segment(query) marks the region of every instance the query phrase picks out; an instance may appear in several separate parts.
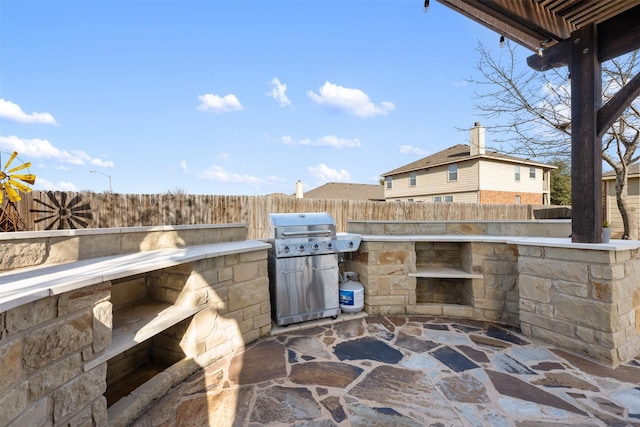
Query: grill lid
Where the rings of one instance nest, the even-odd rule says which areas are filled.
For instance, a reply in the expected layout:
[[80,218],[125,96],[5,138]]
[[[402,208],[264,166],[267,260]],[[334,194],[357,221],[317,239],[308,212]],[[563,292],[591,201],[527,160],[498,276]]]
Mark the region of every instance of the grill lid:
[[336,232],[335,220],[327,213],[276,213],[270,214],[271,224],[270,234],[272,238],[281,239],[285,239],[301,237],[328,237],[335,236]]

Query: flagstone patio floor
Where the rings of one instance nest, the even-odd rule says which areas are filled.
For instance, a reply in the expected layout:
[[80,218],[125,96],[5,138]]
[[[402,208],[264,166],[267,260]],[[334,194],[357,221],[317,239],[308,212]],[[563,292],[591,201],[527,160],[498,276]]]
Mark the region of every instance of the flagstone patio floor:
[[135,421],[135,426],[362,426],[516,426],[520,427],[565,426],[640,426],[640,357],[614,369],[590,362],[548,345],[542,345],[524,336],[515,329],[494,324],[463,320],[413,316],[368,316],[361,314],[341,316],[337,321],[325,319],[273,330],[272,336],[261,339],[234,355],[204,368],[170,391]]

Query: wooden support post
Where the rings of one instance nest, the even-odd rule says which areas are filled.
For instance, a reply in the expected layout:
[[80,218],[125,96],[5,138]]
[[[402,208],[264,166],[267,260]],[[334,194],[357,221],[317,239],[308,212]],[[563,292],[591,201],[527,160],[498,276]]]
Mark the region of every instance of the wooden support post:
[[571,90],[572,98],[571,106],[572,128],[572,163],[571,167],[572,187],[572,241],[578,243],[602,243],[602,138],[597,135],[597,114],[602,102],[602,86],[601,65],[597,56],[597,29],[595,24],[589,24],[572,33],[570,53]]

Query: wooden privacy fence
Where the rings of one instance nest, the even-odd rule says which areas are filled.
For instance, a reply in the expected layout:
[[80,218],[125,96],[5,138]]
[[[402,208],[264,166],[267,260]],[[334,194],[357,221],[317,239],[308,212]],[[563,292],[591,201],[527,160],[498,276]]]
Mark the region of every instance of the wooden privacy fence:
[[36,191],[22,195],[22,200],[15,204],[28,230],[124,227],[168,225],[246,223],[249,229],[249,239],[260,239],[268,237],[269,213],[308,212],[327,212],[335,219],[338,231],[346,231],[347,220],[523,220],[534,219],[533,210],[549,207],[540,205],[509,205],[501,204],[485,205],[466,203],[381,202],[367,201],[313,199],[299,199],[289,196],[273,195],[263,196],[199,195],[167,194],[136,194],[52,192]]

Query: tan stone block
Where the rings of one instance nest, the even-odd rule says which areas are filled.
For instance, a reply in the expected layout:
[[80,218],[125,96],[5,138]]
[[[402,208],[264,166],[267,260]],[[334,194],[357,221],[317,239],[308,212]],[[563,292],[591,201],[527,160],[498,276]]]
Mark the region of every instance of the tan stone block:
[[10,388],[20,380],[22,376],[22,362],[21,358],[22,346],[22,340],[16,339],[11,341],[2,343],[0,347],[0,395]]
[[519,263],[519,271],[521,276],[526,275],[542,277],[558,280],[563,280],[582,283],[587,283],[589,276],[589,272],[588,265],[584,263],[569,262],[552,260],[548,259],[540,260],[529,258],[526,259],[520,258]]
[[502,311],[505,305],[505,301],[503,300],[492,299],[476,298],[474,301],[473,307],[478,309],[491,310],[495,310]]
[[473,318],[474,314],[474,309],[468,306],[447,304],[442,306],[443,315],[448,317],[469,318]]
[[36,426],[40,427],[53,426],[53,422],[50,418],[52,403],[50,397],[47,396],[37,401],[31,403],[27,409],[15,419],[13,421],[8,427]]
[[232,254],[228,255],[225,255],[224,258],[225,263],[223,264],[226,266],[234,266],[238,264],[239,262],[239,254]]
[[29,241],[11,241],[8,243],[0,243],[0,271],[10,270],[20,268],[39,265],[45,263],[49,252],[45,240],[29,239]]
[[110,301],[105,301],[97,304],[93,309],[93,351],[97,353],[103,350],[111,344],[112,340],[113,320],[112,309],[112,305]]
[[111,301],[114,306],[118,306],[140,300],[145,298],[146,294],[146,286],[147,280],[145,276],[140,275],[124,281],[112,282],[111,289]]
[[640,343],[637,339],[635,342],[630,342],[618,348],[616,353],[617,357],[617,361],[620,363],[624,363],[630,361],[640,353]]
[[41,370],[37,372],[29,378],[29,400],[36,400],[56,389],[60,387],[73,378],[83,373],[82,358],[80,354],[77,353],[63,359],[57,363],[49,365],[46,369]]
[[65,318],[40,329],[35,330],[24,337],[23,348],[23,367],[30,370],[39,369],[66,355],[71,354],[79,350],[83,347],[92,345],[93,339],[93,317],[90,312],[86,312],[67,318]]
[[591,300],[564,295],[558,295],[556,301],[556,314],[558,319],[564,320],[603,331],[610,332],[617,327],[617,311],[614,305]]
[[372,296],[367,299],[368,303],[373,306],[389,306],[387,307],[396,306],[400,306],[404,307],[407,302],[406,297],[401,295],[397,296]]
[[488,225],[484,223],[454,222],[445,222],[446,228],[446,234],[463,235],[482,235],[487,234],[487,229]]
[[552,287],[560,293],[563,294],[585,298],[589,296],[589,285],[586,283],[581,283],[571,282],[560,280],[552,280]]
[[111,286],[110,282],[105,282],[100,284],[79,289],[61,294],[58,301],[58,315],[61,316],[91,308],[96,304],[110,299],[111,290]]
[[261,315],[254,318],[253,317],[254,324],[254,328],[256,328],[260,329],[266,326],[270,328],[271,324],[271,315],[270,313],[266,313]]
[[521,275],[519,281],[519,289],[521,298],[527,299],[548,304],[551,300],[551,293],[552,281],[547,278],[539,277],[528,275]]
[[548,318],[555,318],[555,306],[552,304],[547,304],[539,303],[538,305],[537,303],[535,310],[535,314]]
[[107,402],[106,397],[102,396],[97,399],[93,402],[92,409],[92,414],[93,426],[98,427],[105,427],[108,425],[107,406]]
[[591,328],[584,327],[579,325],[577,325],[575,331],[575,336],[583,341],[587,342],[588,343],[596,343],[596,331],[595,331]]
[[23,413],[23,411],[27,410],[29,402],[28,395],[28,386],[27,381],[14,386],[11,390],[3,394],[0,394],[0,426],[7,426],[10,422]]
[[[74,261],[80,259],[80,236],[66,236],[64,237],[52,237],[49,241],[49,253],[47,259],[47,263],[54,263]],[[93,255],[96,256],[103,256],[101,255]]]
[[239,262],[241,263],[259,261],[266,261],[267,259],[267,250],[257,250],[255,251],[245,252],[240,254]]
[[505,260],[485,260],[482,266],[482,269],[485,274],[506,275],[516,275],[518,272],[518,266],[516,262]]
[[250,262],[248,263],[238,264],[234,266],[233,271],[234,282],[237,283],[245,282],[257,279],[261,277],[260,272],[260,262]]
[[254,329],[243,333],[242,335],[242,339],[245,344],[248,344],[253,342],[260,338],[260,330],[258,329]]
[[79,240],[79,249],[80,257],[84,259],[123,253],[121,246],[122,245],[122,241],[126,236],[127,233],[97,233],[88,238],[82,236]]
[[524,299],[520,299],[519,302],[519,310],[522,311],[527,311],[531,313],[535,313],[536,311],[536,307],[539,305],[533,301]]
[[602,251],[579,249],[563,248],[545,247],[545,257],[548,259],[568,261],[574,261],[579,263],[610,264],[615,262],[614,251]]
[[442,305],[438,304],[418,304],[411,307],[411,313],[414,314],[424,315],[437,316],[442,316],[443,312]]
[[542,258],[544,255],[544,248],[535,246],[519,245],[518,247],[518,251],[520,258],[527,258],[525,257],[534,258]]
[[625,272],[625,268],[624,264],[613,265],[593,264],[591,267],[591,276],[595,279],[602,279],[607,280],[618,279],[622,279],[626,276]]
[[6,330],[9,335],[13,334],[30,328],[53,319],[57,316],[57,297],[54,296],[35,301],[30,303],[19,306],[6,312],[5,318]]
[[554,333],[568,337],[573,337],[575,327],[573,323],[545,317],[526,311],[520,311],[520,318],[522,324],[529,324],[533,327],[537,327],[540,329],[551,330],[555,331]]
[[394,251],[384,251],[376,252],[376,263],[383,265],[402,265],[407,264],[409,258],[409,254],[407,251],[398,250]]
[[228,306],[230,311],[238,310],[255,304],[259,304],[270,299],[268,278],[264,277],[235,285],[229,289],[228,298]]

